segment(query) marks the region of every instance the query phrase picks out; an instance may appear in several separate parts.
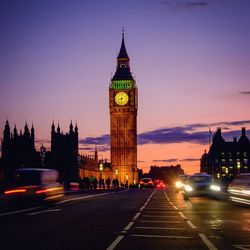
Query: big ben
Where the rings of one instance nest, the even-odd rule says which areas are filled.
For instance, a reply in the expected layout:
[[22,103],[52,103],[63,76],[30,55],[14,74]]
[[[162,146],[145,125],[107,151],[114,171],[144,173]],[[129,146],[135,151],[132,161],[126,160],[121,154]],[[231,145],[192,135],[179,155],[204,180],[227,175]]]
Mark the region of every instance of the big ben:
[[116,71],[110,83],[109,90],[110,125],[110,135],[111,157],[111,163],[115,179],[116,176],[121,183],[130,185],[138,182],[137,161],[137,121],[138,99],[138,92],[136,84],[130,70],[130,61],[126,49],[124,39],[124,32],[122,32],[122,41],[120,50],[117,59]]

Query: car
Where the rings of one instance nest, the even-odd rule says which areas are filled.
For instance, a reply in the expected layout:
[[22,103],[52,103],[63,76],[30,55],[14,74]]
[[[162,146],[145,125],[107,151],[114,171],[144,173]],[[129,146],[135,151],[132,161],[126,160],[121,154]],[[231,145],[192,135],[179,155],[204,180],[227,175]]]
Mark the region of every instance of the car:
[[250,205],[250,173],[241,173],[237,175],[236,175],[230,183],[229,183],[227,191],[228,191],[228,199],[233,202],[236,203],[241,204]]
[[154,180],[154,185],[156,189],[163,189],[167,187],[167,186],[162,180],[156,179],[158,180]]
[[59,181],[59,175],[58,171],[53,169],[31,168],[21,168],[16,170],[14,176],[14,180],[12,184],[12,188],[10,188],[4,191],[4,194],[7,198],[14,199],[17,201],[45,201],[58,200],[64,195],[64,191],[63,186]]
[[142,188],[154,188],[154,184],[152,178],[141,178],[139,182],[139,187]]
[[175,191],[178,192],[182,190],[183,190],[184,186],[185,186],[185,182],[186,182],[189,176],[190,175],[184,174],[180,175],[179,175],[176,180],[175,185]]
[[186,183],[183,190],[183,194],[184,200],[188,200],[190,198],[188,197],[211,196],[215,197],[218,196],[218,198],[221,191],[221,186],[214,182],[212,175],[210,175],[206,173],[197,173],[192,175],[191,175],[186,182]]

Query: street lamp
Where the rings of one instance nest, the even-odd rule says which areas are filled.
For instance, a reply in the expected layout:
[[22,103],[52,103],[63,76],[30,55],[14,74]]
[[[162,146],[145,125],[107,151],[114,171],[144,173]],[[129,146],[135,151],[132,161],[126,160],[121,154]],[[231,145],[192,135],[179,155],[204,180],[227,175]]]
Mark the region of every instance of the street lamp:
[[100,163],[99,166],[100,174],[100,178],[102,178],[103,164],[104,163]]
[[40,148],[40,153],[41,161],[41,165],[43,168],[45,164],[46,150],[46,149],[43,145],[42,143],[42,146]]

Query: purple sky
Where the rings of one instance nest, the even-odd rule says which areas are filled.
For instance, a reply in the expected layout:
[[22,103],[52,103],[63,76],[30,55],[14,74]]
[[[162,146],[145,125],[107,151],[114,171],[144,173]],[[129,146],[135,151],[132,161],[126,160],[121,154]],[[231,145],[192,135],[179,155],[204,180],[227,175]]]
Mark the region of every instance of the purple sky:
[[[12,126],[16,123],[18,129],[23,129],[25,122],[34,124],[38,148],[41,142],[50,140],[50,128],[52,121],[59,122],[63,131],[67,133],[70,121],[78,123],[81,145],[86,154],[97,146],[101,150],[107,150],[109,127],[108,88],[110,79],[116,68],[116,59],[121,43],[121,28],[125,27],[125,43],[131,62],[131,68],[136,79],[139,92],[138,133],[138,165],[146,170],[151,164],[162,165],[181,163],[187,172],[198,170],[198,160],[206,147],[207,128],[210,123],[213,131],[218,126],[225,127],[225,136],[239,135],[241,126],[250,127],[249,117],[250,97],[250,0],[244,0],[108,0],[104,1],[60,0],[0,0],[0,29],[1,33],[0,46],[0,137],[7,118]],[[109,151],[101,151],[100,156],[109,158]]]

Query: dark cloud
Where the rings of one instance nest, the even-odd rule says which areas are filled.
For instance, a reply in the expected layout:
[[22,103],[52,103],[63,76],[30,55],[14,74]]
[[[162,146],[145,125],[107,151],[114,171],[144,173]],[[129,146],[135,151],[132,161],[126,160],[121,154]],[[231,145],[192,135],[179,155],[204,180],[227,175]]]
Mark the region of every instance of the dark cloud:
[[206,144],[208,140],[208,129],[207,131],[203,131],[191,132],[194,130],[196,125],[190,125],[181,127],[180,126],[169,128],[164,128],[146,132],[142,133],[138,135],[138,145],[153,143],[160,144],[171,143],[192,142],[202,144]]
[[213,123],[209,125],[219,127],[226,126],[245,126],[250,124],[250,120],[244,120],[240,121],[235,121],[227,122],[223,122]]
[[200,159],[192,158],[188,158],[184,159],[181,159],[180,162],[187,162],[185,161],[190,162],[200,161]]
[[79,150],[90,151],[94,151],[94,148],[92,147],[79,147]]
[[105,145],[103,146],[98,146],[98,152],[106,152],[110,150],[110,146],[109,145]]
[[[209,125],[204,123],[196,123],[192,124],[186,124],[188,125],[161,128],[150,131],[143,132],[137,135],[138,145],[153,144],[167,144],[188,142],[189,143],[194,143],[204,145],[208,144],[209,138]],[[245,126],[250,124],[250,120],[241,120],[243,121],[219,122],[210,124],[211,130],[213,134],[218,127],[222,127],[222,134],[225,140],[232,140],[233,137],[240,137],[241,133],[240,127]],[[98,146],[98,151],[109,151],[109,143],[110,139],[108,134],[102,136],[96,137],[88,137],[80,140],[79,142],[82,147],[92,147],[89,145]],[[229,126],[239,126],[239,130],[234,130]]]
[[190,9],[201,8],[208,7],[209,5],[208,1],[188,0],[164,0],[166,1],[162,1],[162,5],[163,4],[169,8],[174,10],[183,9]]
[[176,162],[179,160],[177,159],[171,158],[173,159],[167,159],[157,160],[153,160],[153,162],[168,162],[169,163]]
[[[102,146],[98,145],[98,152],[105,152],[110,150],[110,149],[109,145],[106,145]],[[79,149],[85,151],[89,151],[93,152],[95,150],[94,146],[98,144],[94,144],[91,148],[91,146],[88,147],[88,146],[79,147]]]
[[240,94],[245,95],[250,95],[250,91],[241,91]]
[[104,135],[97,137],[87,137],[83,139],[80,139],[79,142],[80,144],[84,144],[86,145],[90,144],[101,145],[105,145],[109,144],[109,135],[107,134],[105,135]]

